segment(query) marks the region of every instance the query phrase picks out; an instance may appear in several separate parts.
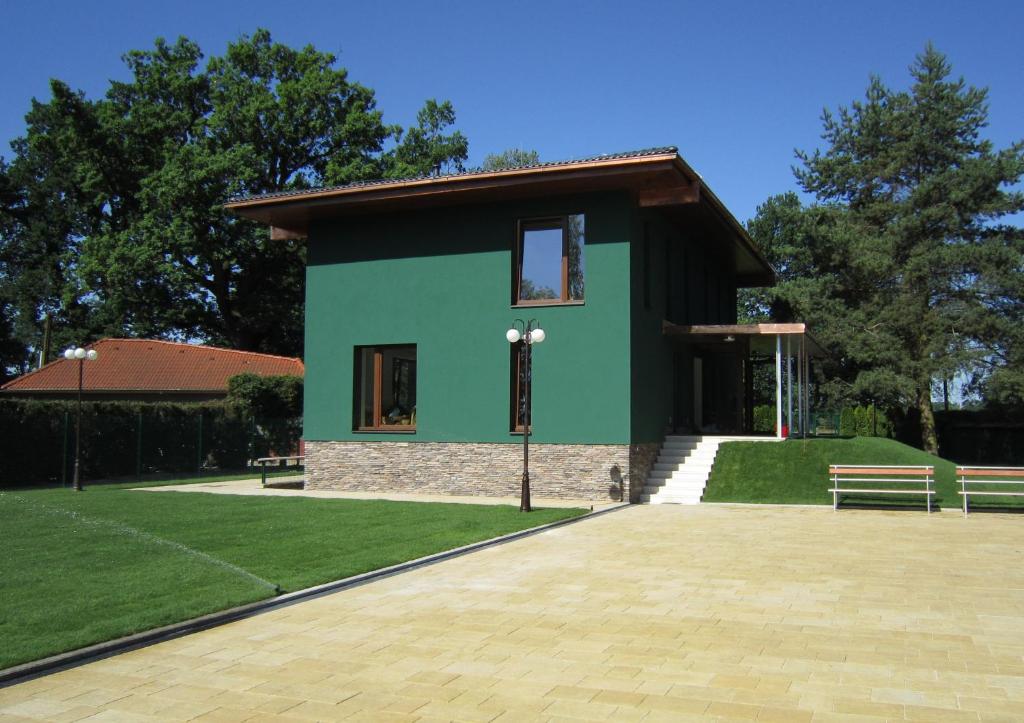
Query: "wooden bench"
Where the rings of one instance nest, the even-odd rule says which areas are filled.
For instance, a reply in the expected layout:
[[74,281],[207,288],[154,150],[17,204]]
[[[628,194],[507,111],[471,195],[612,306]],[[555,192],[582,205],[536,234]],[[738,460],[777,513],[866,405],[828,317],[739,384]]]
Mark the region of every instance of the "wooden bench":
[[267,487],[267,465],[270,463],[276,463],[282,467],[286,467],[290,461],[294,461],[297,466],[303,463],[305,456],[289,456],[287,457],[266,457],[256,459],[257,463],[261,465],[261,481],[262,487]]
[[[840,465],[829,465],[829,473],[832,486],[828,491],[834,495],[834,509],[838,509],[839,498],[843,495],[861,494],[872,495],[925,495],[928,513],[931,511],[931,501],[936,492],[933,488],[934,478],[934,466]],[[883,483],[889,486],[884,488],[868,486]]]
[[[961,483],[961,490],[957,493],[963,497],[963,510],[966,518],[968,512],[968,500],[970,496],[1020,497],[1024,497],[1024,468],[1016,467],[985,467],[957,466],[956,474]],[[1012,487],[997,489],[971,489],[968,485],[1016,485],[1016,490]]]

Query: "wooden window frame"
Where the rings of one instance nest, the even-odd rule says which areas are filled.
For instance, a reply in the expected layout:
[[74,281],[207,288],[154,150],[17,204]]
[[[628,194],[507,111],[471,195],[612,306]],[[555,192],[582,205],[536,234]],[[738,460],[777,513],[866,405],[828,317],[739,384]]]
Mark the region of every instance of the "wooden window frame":
[[[519,399],[520,391],[521,368],[523,363],[523,346],[526,342],[522,340],[510,345],[510,434],[524,434],[524,426],[520,417]],[[532,435],[533,427],[531,422],[530,429]]]
[[[385,351],[395,349],[412,349],[415,354],[418,350],[416,344],[390,344],[386,345],[373,345],[355,346],[354,351],[355,362],[353,380],[354,385],[353,406],[353,432],[367,432],[411,434],[416,432],[416,422],[405,425],[383,423],[383,360]],[[374,426],[362,426],[361,403],[363,398],[364,382],[362,375],[362,353],[368,349],[373,351],[373,367],[372,418],[382,422]]]
[[[583,305],[585,301],[585,290],[583,299],[569,299],[569,217],[578,215],[584,217],[584,233],[585,235],[585,213],[569,213],[564,215],[517,220],[515,248],[513,253],[514,261],[512,272],[512,307],[567,305]],[[561,286],[560,297],[556,299],[543,299],[523,300],[519,299],[524,252],[525,232],[532,230],[553,230],[561,229],[562,237],[560,281]],[[584,236],[583,251],[587,245]]]

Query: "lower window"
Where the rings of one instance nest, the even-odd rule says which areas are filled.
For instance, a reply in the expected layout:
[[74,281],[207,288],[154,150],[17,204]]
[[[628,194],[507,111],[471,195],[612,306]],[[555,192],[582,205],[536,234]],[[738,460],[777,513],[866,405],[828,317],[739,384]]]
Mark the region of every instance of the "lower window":
[[416,431],[416,345],[393,345],[389,346],[357,347],[355,353],[355,392],[354,429],[361,431]]
[[[522,353],[525,342],[521,341],[511,345],[510,368],[511,375],[510,382],[510,389],[511,399],[510,432],[523,432],[525,420],[527,415],[527,407],[528,401],[526,395],[527,376]],[[532,422],[529,428],[532,434]]]

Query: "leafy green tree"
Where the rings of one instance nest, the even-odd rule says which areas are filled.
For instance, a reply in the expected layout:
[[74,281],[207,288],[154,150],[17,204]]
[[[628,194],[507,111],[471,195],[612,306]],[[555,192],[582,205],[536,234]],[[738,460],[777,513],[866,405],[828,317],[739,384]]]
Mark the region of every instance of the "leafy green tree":
[[402,178],[420,176],[431,176],[465,171],[464,162],[468,154],[468,141],[459,131],[445,136],[445,130],[455,123],[455,111],[449,100],[442,103],[430,98],[417,116],[417,125],[404,132],[398,128],[394,132],[399,145],[385,157],[389,165],[387,176],[393,178]]
[[303,378],[291,375],[259,375],[252,373],[243,373],[229,377],[227,399],[230,404],[251,415],[262,418],[267,417],[274,418],[301,417],[303,410]]
[[20,202],[17,191],[10,176],[8,167],[4,160],[0,157],[0,381],[4,381],[20,372],[25,355],[25,349],[16,337],[15,328],[17,295],[14,290],[14,281],[13,274],[17,272],[10,263],[9,258],[11,251],[8,241],[11,237],[15,224],[16,209]]
[[494,171],[540,164],[540,155],[534,150],[511,148],[496,154],[489,154],[485,157],[480,170],[485,171]]
[[238,348],[289,354],[302,353],[305,245],[299,241],[270,241],[265,229],[224,211],[221,204],[230,196],[291,190],[460,168],[468,152],[463,134],[446,132],[456,117],[450,103],[427,102],[412,130],[384,123],[372,90],[351,81],[332,55],[308,46],[298,50],[274,42],[265,29],[230,44],[224,55],[204,60],[198,45],[183,37],[172,44],[158,39],[153,49],[124,55],[132,80],[112,83],[103,98],[93,101],[54,80],[49,102],[35,102],[27,117],[27,134],[16,142],[9,176],[22,195],[23,220],[3,240],[19,270],[30,273],[19,282],[27,290],[15,315],[23,344],[37,343],[42,313],[52,311],[58,334],[83,340],[105,334],[194,338]]
[[1024,143],[997,151],[979,135],[987,118],[986,91],[950,78],[950,65],[930,44],[910,68],[914,83],[908,91],[889,90],[877,76],[871,80],[864,100],[823,115],[825,150],[797,154],[802,166],[794,171],[802,188],[817,197],[819,204],[803,210],[795,197],[776,197],[763,206],[750,228],[780,267],[781,285],[761,296],[747,297],[747,314],[765,313],[781,320],[797,317],[809,320],[833,352],[831,366],[835,379],[831,393],[909,408],[919,423],[923,449],[938,451],[931,402],[933,381],[976,367],[995,347],[981,348],[978,333],[987,319],[994,339],[1006,327],[994,321],[1000,313],[1009,319],[1012,303],[1001,311],[997,286],[1007,299],[1014,294],[1013,273],[996,280],[994,268],[1022,269],[1020,231],[999,223],[1000,218],[1024,209],[1024,195],[1011,189],[1024,172]]
[[969,331],[970,344],[976,353],[976,362],[971,369],[969,388],[989,403],[1004,406],[1024,406],[1024,230],[1004,227],[998,230],[1007,240],[1007,245],[990,249],[972,289],[976,303],[970,306],[964,320],[964,328]]

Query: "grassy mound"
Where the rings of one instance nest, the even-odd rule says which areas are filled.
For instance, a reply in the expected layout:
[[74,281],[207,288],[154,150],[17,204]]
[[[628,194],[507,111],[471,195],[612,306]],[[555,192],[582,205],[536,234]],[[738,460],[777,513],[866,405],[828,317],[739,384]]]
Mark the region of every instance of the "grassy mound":
[[[955,467],[953,463],[890,439],[862,437],[844,439],[793,439],[778,443],[764,442],[730,442],[721,446],[703,498],[706,502],[730,502],[790,504],[832,504],[832,495],[826,491],[830,486],[827,467],[832,464],[933,465],[936,469],[936,504],[947,507],[961,506],[960,496],[956,494]],[[874,499],[862,494],[848,499],[844,504],[857,504],[922,505],[922,496],[877,495]]]

